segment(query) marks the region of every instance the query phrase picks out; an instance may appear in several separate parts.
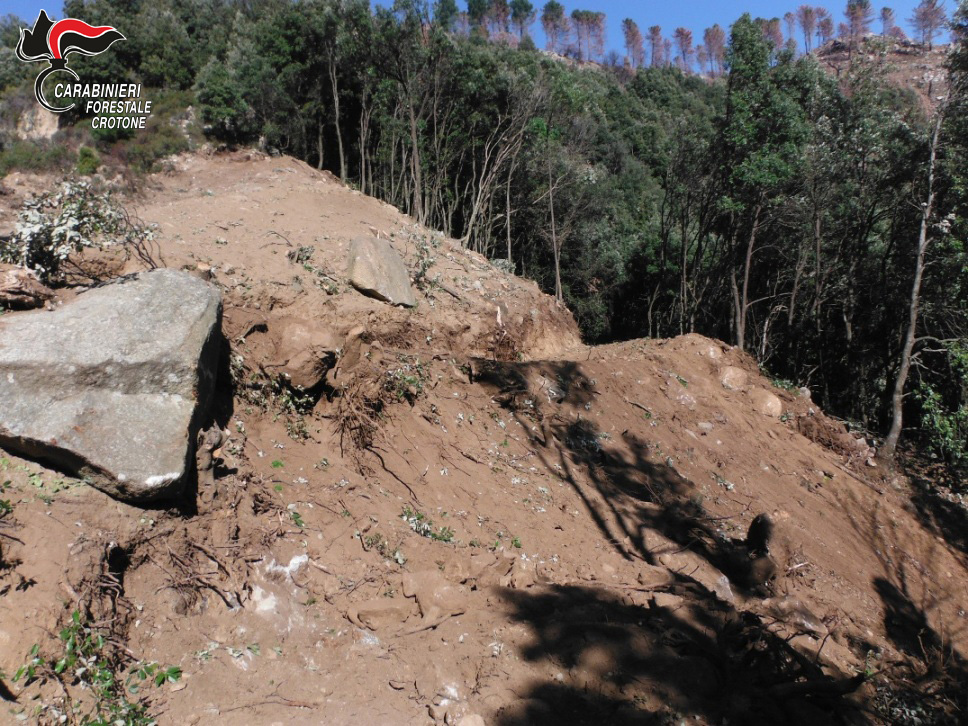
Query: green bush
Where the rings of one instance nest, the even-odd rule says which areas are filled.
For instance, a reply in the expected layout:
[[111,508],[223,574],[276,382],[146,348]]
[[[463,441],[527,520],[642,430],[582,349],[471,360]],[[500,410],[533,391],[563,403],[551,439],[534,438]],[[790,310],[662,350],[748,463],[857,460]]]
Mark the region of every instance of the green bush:
[[171,121],[150,119],[148,124],[148,128],[130,141],[125,143],[122,148],[123,155],[130,166],[136,171],[146,173],[154,170],[157,161],[167,156],[188,150],[190,146],[188,139],[183,134]]
[[78,174],[83,175],[92,175],[96,172],[100,164],[100,157],[94,149],[86,146],[81,146],[78,153],[78,158],[76,168]]
[[921,428],[929,446],[944,460],[957,468],[968,467],[968,348],[963,341],[947,344],[947,357],[951,367],[949,376],[933,385],[922,380],[915,392],[921,411]]
[[24,171],[42,172],[66,169],[73,160],[73,155],[69,149],[62,145],[17,140],[5,146],[0,151],[0,178],[15,170]]

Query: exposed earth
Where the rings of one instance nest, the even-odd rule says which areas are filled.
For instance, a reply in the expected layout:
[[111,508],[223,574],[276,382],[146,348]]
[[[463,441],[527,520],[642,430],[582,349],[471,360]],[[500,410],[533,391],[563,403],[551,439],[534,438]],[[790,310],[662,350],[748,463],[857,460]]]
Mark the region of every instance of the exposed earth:
[[[0,451],[0,484],[12,511],[0,519],[0,721],[56,723],[65,701],[57,683],[12,681],[34,645],[55,654],[59,632],[75,609],[109,632],[137,659],[182,668],[182,678],[152,690],[151,711],[159,724],[728,724],[918,723],[964,722],[965,694],[950,685],[964,682],[968,580],[964,533],[946,523],[965,514],[953,500],[942,519],[908,479],[874,466],[870,444],[819,410],[806,391],[774,385],[744,353],[699,335],[586,347],[569,312],[536,288],[380,203],[293,159],[239,152],[180,156],[129,205],[158,231],[149,261],[208,279],[222,291],[224,344],[212,420],[225,432],[212,443],[213,466],[177,502],[133,506],[39,463]],[[362,235],[387,241],[406,262],[417,305],[403,308],[363,295],[348,283],[346,260],[351,242]],[[81,271],[100,279],[144,270],[147,260],[102,253],[78,261]],[[24,195],[44,188],[39,179],[14,173],[6,178],[0,225],[10,225]],[[769,540],[747,531],[761,513],[773,524]],[[69,305],[82,289],[60,288],[55,305]]]

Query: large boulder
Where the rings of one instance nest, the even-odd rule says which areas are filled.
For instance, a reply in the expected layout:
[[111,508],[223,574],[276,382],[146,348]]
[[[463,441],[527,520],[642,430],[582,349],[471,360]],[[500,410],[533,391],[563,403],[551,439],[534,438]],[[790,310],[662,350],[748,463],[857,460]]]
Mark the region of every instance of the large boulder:
[[364,236],[355,239],[351,242],[348,255],[347,274],[352,285],[363,294],[394,305],[413,307],[417,304],[411,285],[409,275],[402,259],[387,241],[373,237]]
[[211,399],[219,350],[221,299],[216,287],[181,271],[160,269],[91,290],[53,312],[38,311],[0,317],[0,447],[51,463],[89,480],[96,487],[123,500],[144,501],[176,495],[189,468],[192,443]]

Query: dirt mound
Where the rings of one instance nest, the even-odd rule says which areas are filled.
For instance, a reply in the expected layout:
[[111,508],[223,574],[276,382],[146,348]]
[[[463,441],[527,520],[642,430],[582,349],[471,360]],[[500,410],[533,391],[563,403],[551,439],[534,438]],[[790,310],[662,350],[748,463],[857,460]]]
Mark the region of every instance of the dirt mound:
[[[195,494],[169,510],[122,505],[81,483],[9,455],[0,460],[6,512],[0,519],[0,661],[11,700],[3,711],[54,723],[70,697],[88,705],[93,695],[40,664],[29,687],[8,678],[31,656],[55,663],[65,646],[56,635],[76,609],[80,623],[105,633],[120,671],[142,661],[181,669],[181,678],[141,689],[159,723],[428,723],[501,724],[580,723],[764,723],[897,722],[910,706],[958,709],[946,680],[963,676],[965,553],[919,522],[900,480],[887,479],[839,444],[837,427],[803,395],[771,385],[746,354],[700,336],[581,347],[571,316],[534,287],[296,161],[249,155],[183,158],[148,196],[141,216],[160,225],[159,257],[166,265],[189,268],[222,286],[225,302],[225,361],[215,422],[229,433]],[[346,285],[343,266],[349,241],[360,234],[379,234],[403,255],[418,283],[418,306],[411,312],[364,297]],[[727,367],[746,374],[723,385]],[[287,331],[310,325],[308,338]]]

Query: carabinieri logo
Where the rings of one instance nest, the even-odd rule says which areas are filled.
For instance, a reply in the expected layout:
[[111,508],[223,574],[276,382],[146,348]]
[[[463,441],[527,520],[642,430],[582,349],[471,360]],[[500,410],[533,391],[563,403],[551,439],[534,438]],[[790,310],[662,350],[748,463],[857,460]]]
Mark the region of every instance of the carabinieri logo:
[[125,36],[111,26],[94,27],[82,21],[68,18],[53,23],[45,12],[41,10],[32,30],[22,29],[16,52],[19,59],[26,62],[47,61],[50,65],[39,74],[34,85],[36,99],[46,109],[57,114],[71,110],[75,104],[60,108],[50,105],[44,97],[43,84],[47,77],[57,71],[67,71],[76,80],[80,80],[75,72],[68,65],[68,54],[75,53],[91,56],[103,53],[117,40],[125,40]]

